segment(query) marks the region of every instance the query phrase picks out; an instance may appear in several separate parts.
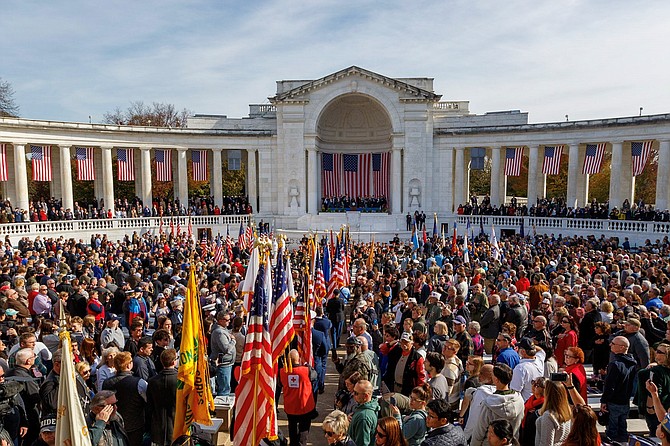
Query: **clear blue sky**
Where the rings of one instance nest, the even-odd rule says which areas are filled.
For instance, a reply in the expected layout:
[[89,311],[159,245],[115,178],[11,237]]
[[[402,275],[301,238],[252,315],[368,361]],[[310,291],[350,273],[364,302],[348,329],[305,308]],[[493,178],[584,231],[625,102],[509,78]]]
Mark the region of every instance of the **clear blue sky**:
[[530,122],[562,121],[567,113],[571,120],[637,115],[642,105],[645,114],[670,113],[670,1],[575,0],[555,1],[452,1],[282,0],[250,1],[200,0],[64,1],[2,0],[0,77],[13,85],[23,118],[71,121],[100,121],[104,113],[117,107],[126,108],[132,100],[167,102],[196,113],[226,114],[232,117],[247,116],[249,103],[261,103],[274,94],[276,79],[315,79],[354,64],[391,77],[434,77],[436,92],[446,100],[469,100],[472,113],[514,109],[530,112]]

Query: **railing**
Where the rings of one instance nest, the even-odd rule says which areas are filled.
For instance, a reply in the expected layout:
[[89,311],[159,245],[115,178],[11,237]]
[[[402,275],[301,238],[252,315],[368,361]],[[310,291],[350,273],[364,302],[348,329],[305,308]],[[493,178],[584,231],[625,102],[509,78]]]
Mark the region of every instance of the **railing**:
[[[154,229],[159,230],[161,217],[143,217],[141,218],[124,218],[83,220],[53,221],[0,224],[0,236],[32,236],[46,234],[57,236],[62,235],[66,236],[84,232],[88,233],[97,231],[106,232],[117,230],[124,230],[129,231]],[[251,216],[248,215],[207,215],[203,216],[191,216],[191,223],[194,230],[203,227],[214,227],[218,226],[246,224]],[[174,226],[180,225],[182,232],[187,231],[189,216],[180,216],[178,217],[163,217],[163,231],[169,231],[171,221]]]
[[550,230],[564,230],[566,235],[578,231],[590,231],[606,233],[616,233],[616,235],[622,235],[626,233],[666,235],[670,233],[670,222],[639,221],[629,220],[612,220],[565,218],[537,217],[499,216],[477,215],[458,215],[457,220],[459,227],[464,227],[470,221],[471,226],[479,226],[480,222],[489,229],[492,224],[499,229],[520,228],[522,219],[524,223],[524,229],[527,235],[533,228],[542,229],[546,232]]

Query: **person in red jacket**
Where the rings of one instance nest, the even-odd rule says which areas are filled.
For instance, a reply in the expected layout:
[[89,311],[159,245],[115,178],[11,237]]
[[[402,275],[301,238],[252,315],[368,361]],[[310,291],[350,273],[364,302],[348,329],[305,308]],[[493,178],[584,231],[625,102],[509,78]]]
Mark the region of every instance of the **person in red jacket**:
[[290,350],[289,357],[292,367],[285,367],[280,370],[280,379],[283,387],[284,399],[284,409],[287,415],[289,430],[289,437],[291,446],[295,445],[306,446],[309,432],[315,409],[315,404],[312,383],[312,378],[316,379],[316,371],[305,365],[300,365],[299,355],[297,350]]

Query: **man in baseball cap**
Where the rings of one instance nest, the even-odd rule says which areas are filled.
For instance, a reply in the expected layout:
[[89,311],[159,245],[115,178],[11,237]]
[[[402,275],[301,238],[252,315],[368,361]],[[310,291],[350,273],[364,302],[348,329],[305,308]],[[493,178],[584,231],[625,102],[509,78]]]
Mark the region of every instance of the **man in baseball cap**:
[[55,446],[56,417],[55,415],[45,415],[40,421],[40,428],[39,439],[32,445],[44,446],[42,445]]

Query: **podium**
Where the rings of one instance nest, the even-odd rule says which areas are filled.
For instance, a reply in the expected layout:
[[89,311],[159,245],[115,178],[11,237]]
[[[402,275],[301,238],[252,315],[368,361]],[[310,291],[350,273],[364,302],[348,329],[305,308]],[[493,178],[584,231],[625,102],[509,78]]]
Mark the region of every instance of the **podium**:
[[230,432],[230,428],[235,401],[235,397],[231,395],[232,396],[218,396],[214,398],[215,410],[215,415],[217,419],[221,419],[222,422],[219,428],[218,432]]

